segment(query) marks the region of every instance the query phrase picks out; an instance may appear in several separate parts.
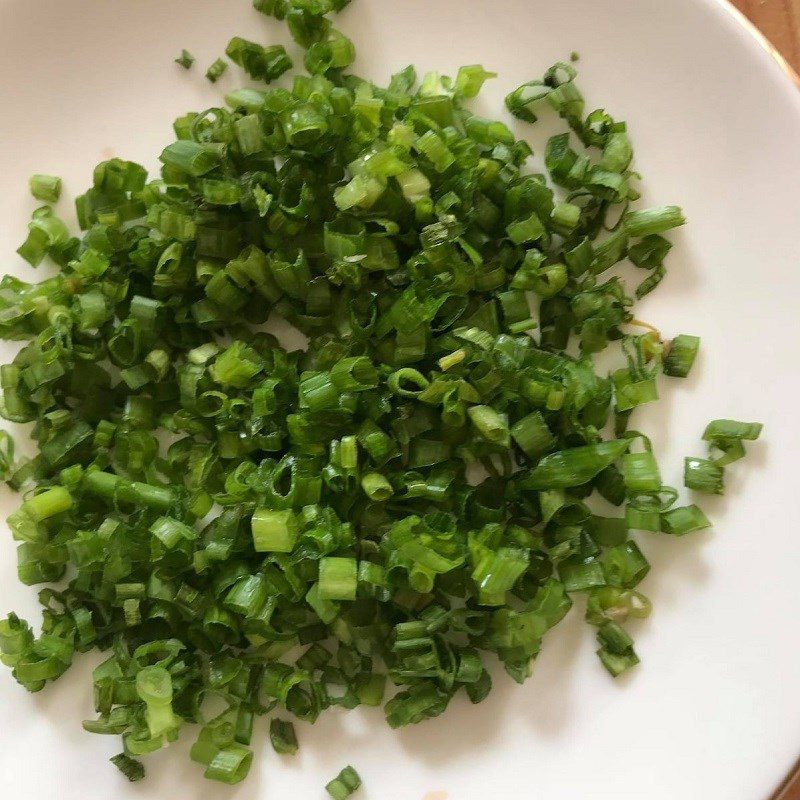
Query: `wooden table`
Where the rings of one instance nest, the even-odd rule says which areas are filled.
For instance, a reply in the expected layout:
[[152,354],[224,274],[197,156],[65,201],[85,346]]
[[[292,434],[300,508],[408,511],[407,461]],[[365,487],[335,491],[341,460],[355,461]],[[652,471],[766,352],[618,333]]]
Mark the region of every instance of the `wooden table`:
[[739,8],[766,36],[796,70],[800,71],[800,0],[732,0],[733,4]]
[[800,800],[800,763],[792,775],[788,780],[787,784],[775,795],[774,800]]
[[[772,43],[794,69],[800,72],[800,0],[732,0],[733,4],[741,10],[762,32]],[[788,778],[787,782],[775,795],[774,800],[800,800],[800,762],[798,762],[793,775]]]

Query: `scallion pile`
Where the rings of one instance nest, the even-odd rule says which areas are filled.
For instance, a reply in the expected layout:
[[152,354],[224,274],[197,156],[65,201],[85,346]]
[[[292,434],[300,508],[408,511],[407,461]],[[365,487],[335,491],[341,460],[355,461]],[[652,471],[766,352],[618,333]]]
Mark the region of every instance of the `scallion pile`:
[[[496,658],[515,681],[525,681],[546,633],[569,612],[573,592],[587,595],[587,621],[597,628],[599,660],[614,677],[639,662],[624,621],[651,611],[638,586],[650,568],[631,529],[681,535],[709,526],[698,505],[676,506],[678,491],[664,484],[648,437],[630,427],[635,408],[658,399],[658,375],[687,376],[700,340],[681,334],[670,343],[632,323],[634,299],[611,269],[627,259],[643,271],[636,298],[658,286],[671,245],[664,234],[685,222],[679,207],[633,208],[638,194],[627,127],[600,109],[587,114],[573,64],[557,64],[507,97],[508,110],[527,122],[549,108],[567,123],[543,153],[548,176],[530,171],[531,148],[500,121],[475,116],[466,106],[493,74],[477,64],[460,68],[454,78],[405,68],[383,88],[349,73],[355,47],[327,18],[348,0],[255,0],[256,9],[287,22],[309,72],[280,87],[231,91],[221,106],[177,118],[156,179],[135,163],[113,158],[96,166],[91,187],[76,200],[81,234],[75,237],[49,204],[34,212],[20,255],[35,267],[48,258],[59,272],[37,284],[6,276],[0,284],[0,336],[25,342],[13,363],[0,367],[3,418],[31,425],[39,455],[17,461],[9,434],[0,437],[0,476],[26,499],[8,522],[18,546],[19,579],[40,589],[44,618],[40,635],[12,613],[0,625],[1,658],[24,688],[36,692],[66,671],[79,651],[103,650],[104,659],[94,671],[95,717],[83,723],[87,731],[122,736],[124,752],[112,760],[131,781],[145,773],[138,758],[173,741],[186,723],[199,723],[190,755],[216,781],[237,783],[251,768],[253,719],[270,713],[270,739],[276,752],[291,756],[299,745],[291,717],[311,723],[328,707],[381,706],[394,728],[440,715],[458,693],[477,703],[487,697]],[[711,452],[685,460],[687,487],[722,493],[724,470],[760,432],[760,425],[718,419],[704,433]],[[286,49],[235,37],[225,54],[253,79],[269,85],[293,66]],[[281,319],[308,338],[307,348],[289,351],[264,327]],[[37,174],[30,189],[41,202],[59,200],[61,180]],[[339,800],[357,788],[361,779],[349,766],[326,787]],[[611,345],[619,352],[617,369],[601,375],[592,356]],[[228,66],[221,58],[207,72],[215,81]],[[176,61],[187,70],[195,59],[185,50]],[[596,513],[598,497],[618,513]]]

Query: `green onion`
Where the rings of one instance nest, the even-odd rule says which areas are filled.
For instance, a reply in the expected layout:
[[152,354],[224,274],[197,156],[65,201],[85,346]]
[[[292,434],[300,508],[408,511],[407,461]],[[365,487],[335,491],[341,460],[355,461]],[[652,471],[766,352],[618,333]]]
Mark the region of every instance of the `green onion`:
[[646,576],[650,569],[650,565],[635,542],[629,540],[611,547],[604,552],[602,558],[603,570],[609,584],[627,589],[633,589]]
[[273,718],[270,722],[270,741],[274,750],[278,753],[292,755],[296,754],[298,749],[298,743],[293,723],[275,718]]
[[331,383],[340,391],[365,391],[376,387],[378,383],[378,375],[376,369],[366,357],[355,357],[338,361],[331,370]]
[[622,458],[622,473],[625,484],[629,491],[635,494],[657,491],[661,486],[661,478],[657,463],[652,453],[647,452],[641,453],[626,453]]
[[187,70],[191,68],[195,61],[194,57],[187,49],[182,49],[181,54],[175,59],[175,63]]
[[438,366],[442,371],[446,371],[458,365],[465,359],[467,354],[465,350],[459,349],[443,357],[438,360]]
[[625,440],[616,440],[557,452],[547,456],[521,481],[526,488],[541,490],[557,489],[583,485],[612,464],[625,453],[630,443]]
[[598,632],[597,638],[602,647],[598,651],[598,655],[605,668],[613,677],[617,677],[640,662],[634,650],[632,639],[620,626],[613,622],[606,622]]
[[509,237],[515,244],[520,245],[527,242],[533,242],[541,238],[546,230],[536,214],[531,214],[528,218],[510,223],[506,229]]
[[497,77],[497,73],[487,71],[480,65],[472,65],[468,66],[462,66],[458,71],[455,83],[455,90],[458,95],[465,98],[472,98],[478,95],[485,81]]
[[624,622],[629,618],[647,618],[652,610],[652,605],[646,597],[638,592],[625,590],[615,587],[606,586],[592,590],[588,597],[586,619],[590,624],[601,626],[608,621]]
[[668,534],[680,536],[710,527],[711,524],[699,507],[695,505],[691,505],[683,507],[674,508],[662,514],[662,530]]
[[180,171],[196,177],[203,175],[212,170],[218,162],[218,152],[214,149],[192,141],[178,141],[164,149],[160,157],[163,163]]
[[552,92],[554,88],[538,81],[533,81],[519,87],[505,98],[505,102],[509,111],[519,118],[529,122],[537,122],[537,117],[533,110]]
[[240,37],[233,37],[226,48],[226,55],[236,64],[243,68],[251,78],[268,83],[278,78],[292,67],[292,62],[282,45],[277,45],[266,47]]
[[687,377],[695,361],[700,345],[700,338],[682,334],[674,338],[664,361],[664,374],[674,377]]
[[361,785],[361,780],[357,772],[351,766],[347,766],[340,772],[338,776],[327,784],[325,788],[328,794],[335,800],[344,800],[356,791]]
[[686,221],[680,208],[676,206],[664,206],[640,211],[627,212],[623,218],[623,226],[628,236],[633,237],[641,237],[665,232],[673,228],[683,225]]
[[686,457],[684,464],[684,484],[687,488],[706,493],[723,494],[723,481],[724,471],[722,467],[710,460],[700,458]]
[[492,408],[487,406],[474,406],[469,408],[467,413],[475,428],[481,437],[494,444],[507,446],[509,441],[509,432],[507,420]]
[[511,435],[520,448],[531,458],[537,457],[546,452],[554,446],[557,441],[549,429],[542,414],[538,411],[530,414],[517,422],[511,430]]
[[290,553],[294,548],[298,531],[298,525],[295,514],[291,510],[275,511],[269,509],[259,508],[253,514],[251,525],[253,545],[256,552],[269,552]]
[[48,255],[57,260],[63,260],[61,255],[69,245],[69,232],[64,222],[54,215],[50,207],[44,207],[34,212],[28,227],[28,235],[26,241],[18,248],[17,253],[34,267],[38,266]]
[[721,467],[740,459],[745,455],[744,441],[755,441],[760,437],[763,427],[761,423],[744,423],[732,420],[716,420],[708,424],[702,438],[709,443],[714,462]]
[[378,502],[383,502],[387,500],[392,496],[394,492],[393,488],[387,478],[379,473],[372,472],[365,475],[361,478],[361,483],[365,493],[371,500]]
[[703,435],[703,440],[711,442],[730,439],[734,439],[754,441],[758,439],[763,429],[762,423],[745,423],[732,420],[721,419],[713,421],[707,425]]
[[590,560],[585,562],[566,560],[559,567],[559,576],[566,589],[571,592],[585,591],[597,586],[604,586],[606,582],[602,566],[597,560]]
[[354,558],[327,557],[320,560],[319,567],[319,580],[318,589],[320,600],[355,600],[357,584],[357,564]]
[[252,762],[253,754],[252,750],[239,744],[234,743],[220,749],[209,763],[205,773],[205,777],[230,785],[233,785],[240,782],[247,776]]
[[[351,74],[356,47],[331,21],[348,0],[255,0],[254,8],[286,23],[308,73],[280,81],[292,64],[284,47],[233,37],[225,52],[260,88],[234,88],[207,109],[180,113],[152,176],[134,162],[114,157],[97,165],[76,201],[77,234],[46,205],[33,212],[19,255],[33,266],[53,262],[36,283],[6,276],[0,296],[0,337],[16,343],[10,363],[0,366],[0,415],[31,432],[34,457],[21,458],[10,435],[0,431],[0,478],[24,497],[8,519],[21,583],[39,586],[43,625],[37,632],[12,612],[0,622],[0,660],[25,689],[39,692],[88,650],[103,653],[91,676],[96,716],[83,722],[86,731],[122,736],[122,754],[112,760],[130,780],[143,777],[141,758],[176,741],[187,724],[199,723],[189,755],[209,779],[232,785],[246,778],[257,746],[255,717],[273,713],[269,738],[277,753],[297,752],[294,718],[312,723],[330,707],[380,706],[390,728],[441,716],[459,695],[480,703],[492,690],[489,663],[496,660],[520,684],[579,592],[586,595],[586,621],[598,629],[599,658],[613,676],[639,662],[631,640],[620,624],[650,614],[651,604],[637,589],[651,569],[631,530],[681,536],[710,526],[697,505],[675,506],[679,492],[664,483],[648,437],[635,429],[639,406],[658,400],[661,374],[687,376],[698,352],[697,337],[639,333],[635,303],[666,276],[671,229],[685,222],[677,205],[637,210],[640,187],[627,125],[600,108],[587,114],[574,63],[557,63],[506,97],[511,113],[530,122],[547,106],[564,121],[544,147],[544,174],[530,172],[531,147],[503,122],[471,113],[470,102],[494,74],[477,64],[419,77],[410,65],[379,85]],[[721,493],[724,471],[762,431],[758,424],[716,419],[704,431],[710,457],[686,460],[686,486]],[[633,293],[610,270],[626,258],[646,273]],[[58,201],[59,180],[34,175],[30,191],[45,203]],[[361,782],[350,767],[327,786],[332,797],[346,798]],[[591,513],[598,496],[620,509],[613,517]],[[295,332],[287,339],[268,332],[277,318]],[[220,59],[207,72],[215,82],[229,63]],[[194,59],[185,50],[176,62],[189,69]]]
[[22,504],[21,511],[37,523],[70,509],[74,503],[70,494],[64,487],[57,486],[30,498]]
[[131,783],[142,779],[145,777],[145,769],[142,763],[130,757],[123,753],[113,756],[110,760]]
[[218,58],[210,65],[206,72],[206,78],[212,83],[216,83],[226,71],[229,65],[222,58]]
[[55,203],[60,199],[62,188],[62,183],[61,178],[42,174],[36,174],[30,177],[29,184],[30,191],[34,198],[47,203]]

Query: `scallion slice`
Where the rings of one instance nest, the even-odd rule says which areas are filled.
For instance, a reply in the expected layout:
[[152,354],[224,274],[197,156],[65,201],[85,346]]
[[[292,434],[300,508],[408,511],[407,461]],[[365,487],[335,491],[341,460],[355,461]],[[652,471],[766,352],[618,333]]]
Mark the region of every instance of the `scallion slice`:
[[700,338],[682,334],[674,338],[664,361],[664,374],[674,377],[687,377],[695,361],[700,345]]
[[183,49],[180,55],[175,59],[175,63],[187,70],[191,68],[196,60],[192,54],[187,50]]
[[333,800],[344,800],[356,791],[361,785],[361,780],[359,775],[351,766],[347,766],[340,772],[338,776],[327,784],[325,788],[327,792]]
[[61,178],[53,176],[40,174],[36,174],[30,177],[29,185],[30,191],[34,198],[47,203],[55,203],[60,199],[62,188],[62,183]]
[[724,471],[722,467],[710,460],[701,458],[686,457],[684,467],[684,484],[687,488],[706,493],[723,494],[724,489],[723,484]]
[[212,83],[216,83],[222,76],[228,68],[227,62],[220,58],[218,58],[210,65],[206,72],[206,78]]

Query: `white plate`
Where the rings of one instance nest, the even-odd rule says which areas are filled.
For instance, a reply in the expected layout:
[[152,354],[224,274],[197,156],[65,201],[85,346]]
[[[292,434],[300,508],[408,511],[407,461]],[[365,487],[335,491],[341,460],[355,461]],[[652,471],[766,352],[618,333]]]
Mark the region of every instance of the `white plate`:
[[[91,715],[90,658],[81,658],[68,676],[32,697],[0,672],[0,785],[6,798],[76,800],[183,797],[322,798],[322,784],[351,762],[365,778],[364,800],[490,800],[521,797],[566,800],[765,800],[800,751],[800,681],[798,499],[800,352],[800,237],[798,233],[800,98],[786,75],[728,8],[712,0],[357,0],[339,23],[358,45],[358,73],[381,80],[406,63],[444,71],[479,61],[501,73],[480,102],[484,113],[500,114],[503,94],[573,50],[581,52],[581,84],[589,101],[629,121],[648,203],[681,203],[691,224],[676,236],[668,280],[638,312],[669,335],[685,332],[703,336],[702,356],[690,381],[670,381],[658,410],[641,415],[637,426],[654,431],[666,478],[679,483],[682,456],[702,453],[699,437],[707,420],[723,416],[766,422],[765,439],[731,469],[727,497],[704,505],[717,524],[713,533],[680,539],[639,537],[654,567],[643,588],[655,603],[654,617],[634,630],[643,665],[614,684],[595,659],[593,637],[576,612],[547,639],[532,680],[521,689],[501,674],[490,697],[476,708],[460,700],[440,719],[393,733],[376,713],[326,713],[315,727],[298,726],[302,749],[296,759],[278,758],[264,742],[263,723],[256,737],[256,767],[235,792],[203,781],[200,769],[185,758],[192,732],[184,732],[181,743],[147,759],[149,778],[130,788],[105,759],[119,751],[118,740],[85,734],[79,721]],[[154,157],[169,139],[174,115],[213,105],[242,74],[233,68],[215,89],[201,75],[234,33],[265,40],[286,40],[280,25],[254,13],[245,0],[0,0],[0,107],[4,116],[0,162],[0,250],[5,268],[25,277],[33,272],[14,255],[34,203],[25,190],[31,172],[62,174],[69,193],[61,209],[88,183],[96,161],[116,154],[157,166]],[[0,606],[37,618],[34,590],[17,585],[13,544],[7,537],[0,545]],[[171,64],[182,46],[200,57],[190,74]],[[525,127],[533,142],[541,147],[543,131]],[[17,501],[3,490],[3,512]]]

